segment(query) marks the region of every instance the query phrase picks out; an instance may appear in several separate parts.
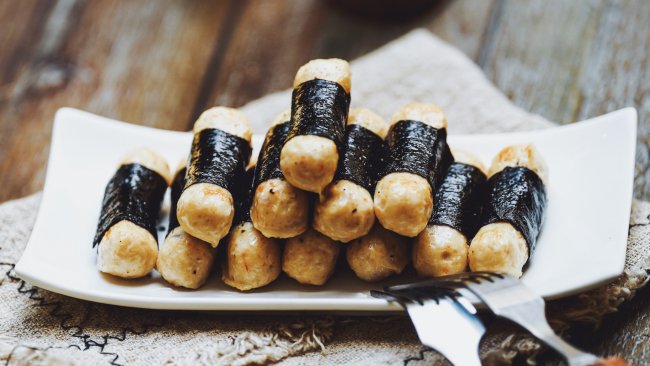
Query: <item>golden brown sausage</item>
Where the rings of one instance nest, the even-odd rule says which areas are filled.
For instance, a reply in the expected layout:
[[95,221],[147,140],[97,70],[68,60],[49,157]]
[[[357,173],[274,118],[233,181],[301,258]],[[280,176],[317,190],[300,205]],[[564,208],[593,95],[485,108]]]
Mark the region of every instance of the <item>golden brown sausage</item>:
[[345,144],[335,179],[324,191],[315,207],[313,228],[334,240],[348,242],[367,234],[373,226],[375,218],[372,194],[383,151],[383,140],[387,132],[387,124],[378,115],[367,109],[352,109],[349,117]]
[[258,230],[254,227],[251,221],[250,210],[254,169],[249,169],[238,183],[238,187],[235,191],[237,200],[235,221],[227,240],[226,257],[222,267],[222,280],[228,285],[244,291],[264,286],[272,282],[279,276],[281,269],[281,260],[280,243],[277,239],[267,238]]
[[286,179],[291,185],[307,191],[319,193],[331,182],[335,174],[339,157],[338,147],[342,142],[350,101],[350,71],[348,62],[338,59],[316,59],[302,66],[298,71],[294,80],[294,89],[292,100],[291,130],[286,142],[281,151],[280,164]]
[[186,163],[184,159],[178,167],[172,184],[171,197],[172,206],[170,212],[170,221],[167,236],[160,248],[156,264],[156,269],[166,281],[174,285],[191,289],[197,289],[205,283],[211,271],[215,256],[215,251],[210,244],[188,234],[179,226],[176,214],[177,202],[185,185]]
[[287,238],[296,236],[302,233],[307,229],[309,222],[309,199],[307,193],[289,184],[286,180],[280,168],[279,161],[280,151],[289,131],[290,125],[290,111],[288,110],[277,116],[267,134],[259,155],[258,162],[255,172],[254,184],[255,188],[251,209],[251,217],[253,225],[266,237],[281,238]]
[[374,202],[375,213],[382,226],[403,236],[414,237],[425,228],[433,208],[433,194],[453,159],[446,142],[446,131],[447,121],[443,112],[435,105],[420,103],[413,103],[403,106],[392,118],[387,140],[390,154],[386,168],[375,189]]
[[250,157],[251,149],[250,144],[252,132],[247,119],[243,114],[235,109],[220,107],[215,107],[204,112],[194,125],[194,138],[190,163],[188,167],[188,179],[187,184],[178,202],[177,213],[179,224],[189,234],[207,242],[216,247],[221,239],[227,234],[231,226],[234,214],[234,204],[231,192],[235,176],[245,169]]
[[160,155],[149,149],[142,148],[128,153],[123,159],[117,171],[106,188],[100,220],[94,245],[98,245],[97,265],[100,271],[124,278],[137,278],[147,275],[154,267],[158,253],[156,223],[163,198],[170,180],[170,175],[167,163]]
[[312,229],[308,229],[306,232],[298,236],[287,240],[284,248],[282,269],[288,276],[293,278],[300,283],[314,285],[324,285],[334,272],[340,248],[340,244]]
[[[490,169],[486,206],[486,223],[478,232],[471,242],[469,253],[469,264],[472,271],[495,271],[520,276],[533,248],[542,223],[546,199],[544,183],[547,179],[546,166],[537,150],[531,145],[514,145],[505,148],[496,156]],[[522,211],[523,206],[526,210]]]
[[381,227],[380,225],[375,225],[369,233],[365,236],[355,240],[348,244],[346,250],[346,256],[348,264],[358,277],[365,281],[373,282],[384,279],[392,275],[401,273],[409,261],[409,244],[407,239]]
[[485,170],[482,163],[473,155],[465,151],[453,150],[455,161],[450,167],[445,178],[435,196],[436,205],[427,226],[417,237],[414,243],[412,255],[414,267],[421,276],[439,276],[460,273],[466,270],[468,262],[467,258],[469,242],[480,226],[480,212],[486,180]]

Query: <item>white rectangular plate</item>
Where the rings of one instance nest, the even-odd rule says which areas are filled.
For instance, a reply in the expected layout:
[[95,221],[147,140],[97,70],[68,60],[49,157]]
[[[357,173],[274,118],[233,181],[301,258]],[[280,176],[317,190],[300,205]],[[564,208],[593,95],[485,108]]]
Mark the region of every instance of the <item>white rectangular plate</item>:
[[[270,286],[248,293],[242,293],[229,288],[214,274],[203,288],[197,291],[182,290],[169,285],[156,273],[144,279],[127,281],[103,275],[95,268],[96,251],[91,245],[99,214],[104,190],[122,155],[134,148],[146,146],[162,153],[173,168],[189,151],[192,136],[188,133],[166,131],[122,123],[70,108],[63,108],[56,114],[45,187],[39,213],[28,245],[16,268],[17,274],[31,284],[57,293],[97,302],[142,308],[212,310],[297,310],[386,311],[400,310],[399,306],[369,296],[369,290],[381,288],[387,283],[366,284],[347,271],[338,271],[325,287],[302,286],[283,276]],[[636,110],[628,108],[583,122],[535,132],[485,135],[453,135],[448,137],[452,146],[473,151],[487,164],[500,149],[509,144],[534,142],[549,166],[548,203],[545,223],[535,252],[522,280],[537,293],[547,298],[561,297],[588,289],[612,279],[623,272],[632,195],[636,134]],[[259,151],[262,136],[254,136],[255,151]],[[391,278],[390,283],[409,280],[408,275]]]

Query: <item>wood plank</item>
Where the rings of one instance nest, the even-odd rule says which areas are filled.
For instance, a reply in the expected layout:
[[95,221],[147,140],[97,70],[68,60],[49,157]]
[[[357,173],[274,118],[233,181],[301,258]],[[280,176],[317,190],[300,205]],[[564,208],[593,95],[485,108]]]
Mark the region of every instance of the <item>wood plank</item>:
[[585,54],[592,44],[601,11],[596,1],[563,2],[561,6],[556,2],[547,2],[533,1],[519,2],[506,0],[501,5],[501,10],[497,21],[488,32],[484,51],[479,62],[490,79],[512,100],[526,110],[543,115],[551,120],[563,123],[569,123],[576,120],[582,99],[578,84],[579,72],[585,60]]
[[259,1],[245,8],[229,43],[224,60],[210,89],[203,105],[195,111],[195,118],[202,109],[215,105],[240,106],[265,94],[290,87],[294,75],[298,67],[310,59],[321,57],[338,57],[346,59],[354,59],[417,27],[427,27],[442,38],[457,45],[471,57],[477,57],[490,14],[492,1],[476,1],[468,0],[439,3],[423,15],[397,22],[389,22],[343,12],[326,2],[308,2],[297,0],[285,0],[270,2]]
[[[5,23],[4,31],[0,33],[0,115],[9,107],[10,91],[8,85],[16,72],[17,66],[29,58],[32,51],[29,46],[35,42],[34,35],[42,31],[45,20],[45,15],[49,14],[51,6],[42,6],[47,3],[36,0],[30,1],[21,2],[0,2],[0,22]],[[17,124],[10,124],[1,118],[0,131],[0,153],[4,146],[8,146],[12,137],[11,133]]]
[[[635,179],[635,197],[650,201],[650,1],[608,1],[603,7],[594,39],[585,56],[584,67],[580,70],[577,87],[580,91],[581,101],[577,116],[578,120],[595,116],[624,107],[632,106],[637,108],[639,118],[637,148],[637,161]],[[650,322],[646,324],[650,327]]]
[[[639,111],[639,136],[635,196],[646,200],[650,198],[650,101],[648,90],[650,82],[650,1],[624,1],[542,2],[505,0],[499,2],[486,36],[486,40],[478,61],[492,81],[517,104],[524,108],[556,121],[567,123],[595,116],[628,106],[635,106]],[[621,354],[628,358],[631,364],[642,364],[648,361],[647,338],[650,333],[650,311],[649,292],[646,288],[618,314],[605,319],[604,324],[599,330],[581,329],[574,332],[573,337],[582,347],[599,354]]]
[[19,55],[3,61],[0,118],[0,136],[5,136],[0,145],[0,201],[21,196],[38,190],[42,187],[51,131],[51,124],[55,111],[62,106],[73,106],[106,116],[146,125],[172,129],[184,129],[192,113],[202,80],[223,28],[229,27],[230,2],[164,0],[155,2],[107,1],[82,2],[73,0],[60,0],[50,6],[32,5],[22,2],[2,2],[23,5],[0,14],[0,22],[11,34],[1,45],[0,54]]
[[4,25],[3,30],[0,34],[0,48],[3,52],[0,58],[0,85],[4,85],[16,70],[10,65],[15,65],[20,62],[18,61],[27,57],[30,50],[29,44],[35,40],[29,37],[37,34],[39,30],[44,24],[43,14],[49,14],[53,3],[34,0],[20,1],[10,1],[0,2],[0,17]]
[[422,19],[422,25],[444,40],[463,51],[468,57],[477,62],[486,34],[489,25],[492,19],[492,14],[496,9],[499,2],[492,0],[488,1],[478,0],[466,0],[462,1],[453,1],[447,4],[443,11],[428,18]]
[[49,144],[51,123],[55,110],[62,106],[71,106],[130,122],[170,129],[186,129],[203,109],[213,104],[240,105],[270,92],[288,87],[297,68],[310,58],[332,56],[354,58],[375,48],[417,26],[427,26],[449,41],[459,44],[470,56],[476,56],[488,18],[491,2],[462,1],[441,2],[424,15],[410,20],[392,23],[342,13],[323,2],[286,1],[223,2],[129,2],[61,0],[54,2],[4,2],[1,20],[8,30],[0,39],[1,53],[9,56],[0,61],[0,73],[3,77],[0,116],[0,156],[9,157],[0,161],[0,182],[5,188],[0,194],[0,201],[25,195],[41,188]]
[[479,61],[488,76],[517,104],[526,109],[561,123],[568,123],[592,117],[628,106],[635,106],[639,111],[639,140],[637,172],[635,184],[635,197],[650,200],[650,122],[650,99],[648,89],[650,80],[650,30],[650,4],[646,1],[594,1],[576,2],[527,2],[505,1],[501,4],[500,21],[493,24],[488,34],[484,51]]

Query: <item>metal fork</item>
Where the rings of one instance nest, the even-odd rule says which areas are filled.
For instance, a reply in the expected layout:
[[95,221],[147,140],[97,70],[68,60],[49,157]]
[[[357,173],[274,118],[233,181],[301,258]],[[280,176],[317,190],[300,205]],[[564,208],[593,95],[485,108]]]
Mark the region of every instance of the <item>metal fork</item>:
[[598,357],[592,354],[581,351],[567,343],[554,332],[548,323],[545,314],[545,301],[529,289],[517,278],[507,275],[488,272],[474,272],[440,277],[436,279],[409,285],[402,285],[411,288],[425,288],[430,287],[457,288],[462,287],[466,288],[479,298],[496,315],[506,318],[522,326],[543,342],[563,355],[571,366],[579,366],[592,365],[598,362]]
[[481,362],[478,355],[479,343],[486,329],[476,315],[476,309],[465,299],[449,291],[423,291],[408,288],[396,291],[387,288],[385,292],[377,291],[371,291],[372,296],[398,302],[406,309],[414,325],[420,341],[425,345],[435,349],[455,365],[480,366]]

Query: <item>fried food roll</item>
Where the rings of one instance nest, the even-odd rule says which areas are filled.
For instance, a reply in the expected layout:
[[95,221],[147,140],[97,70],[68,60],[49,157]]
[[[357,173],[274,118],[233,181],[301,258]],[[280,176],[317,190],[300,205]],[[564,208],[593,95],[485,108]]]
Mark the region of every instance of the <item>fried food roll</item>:
[[335,270],[340,248],[340,244],[310,228],[304,233],[296,237],[288,239],[285,243],[282,268],[285,273],[300,283],[312,285],[322,285],[326,283]]
[[345,139],[342,149],[337,171],[334,180],[324,191],[315,207],[313,226],[316,230],[334,240],[348,242],[363,236],[367,234],[373,226],[375,218],[372,193],[376,182],[377,173],[382,160],[384,149],[384,140],[388,127],[381,117],[367,109],[352,109],[349,116]]
[[279,240],[265,237],[262,233],[255,228],[251,221],[250,210],[254,169],[253,167],[241,178],[236,191],[236,214],[234,224],[227,239],[226,255],[222,267],[222,280],[228,285],[243,291],[259,288],[272,282],[279,276],[281,269],[281,252]]
[[427,227],[418,235],[414,243],[412,254],[413,265],[418,273],[422,276],[439,276],[460,273],[466,271],[469,242],[473,237],[481,224],[481,206],[487,180],[483,164],[473,155],[465,151],[453,150],[455,162],[451,164],[443,181],[436,193],[435,199],[436,203]]
[[153,269],[158,253],[158,247],[156,225],[162,201],[170,180],[169,168],[165,159],[152,150],[142,148],[128,153],[123,159],[118,169],[106,186],[101,212],[93,246],[98,246],[97,264],[100,271],[127,279],[145,276]]
[[183,161],[177,169],[171,188],[171,205],[169,225],[167,235],[159,250],[156,266],[157,270],[166,281],[174,285],[191,289],[197,289],[205,283],[211,271],[215,256],[215,251],[210,244],[187,234],[179,224],[176,215],[177,202],[185,186],[186,166],[186,161]]
[[505,273],[521,277],[523,268],[535,248],[537,238],[541,228],[547,201],[545,186],[547,179],[546,166],[539,153],[532,145],[514,145],[505,148],[496,156],[490,168],[486,194],[482,226],[471,242],[469,253],[469,264],[472,271],[492,271]]
[[375,188],[374,201],[375,214],[382,226],[403,236],[414,237],[425,228],[432,212],[433,204],[433,195],[442,181],[449,166],[454,161],[446,140],[446,131],[447,121],[443,112],[435,105],[420,103],[412,103],[404,106],[392,117],[390,129],[387,136],[388,152],[387,163]]
[[304,232],[309,224],[309,199],[307,193],[289,184],[286,180],[280,168],[280,152],[289,132],[291,126],[289,109],[278,116],[267,133],[259,155],[253,184],[254,192],[250,213],[253,225],[266,237],[281,238],[287,238],[296,236]]
[[243,174],[250,158],[252,130],[246,117],[234,108],[215,107],[203,112],[194,125],[194,136],[188,168],[186,185],[177,203],[177,215],[179,223],[185,232],[216,247],[221,239],[226,236],[231,226],[234,215],[234,206],[232,192],[237,177]]
[[346,252],[346,258],[350,267],[360,279],[370,282],[378,281],[386,278],[392,275],[401,273],[409,261],[409,244],[408,239],[386,229],[377,224],[372,229],[367,235],[353,241],[347,245]]
[[350,101],[350,71],[348,62],[338,59],[317,59],[309,62],[301,67],[295,76],[291,112],[291,128],[280,154],[280,165],[286,179],[291,185],[307,191],[319,193],[333,180],[339,159],[339,153],[344,136]]

